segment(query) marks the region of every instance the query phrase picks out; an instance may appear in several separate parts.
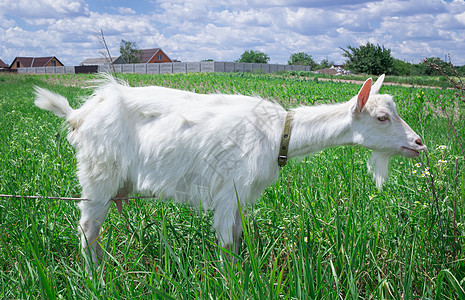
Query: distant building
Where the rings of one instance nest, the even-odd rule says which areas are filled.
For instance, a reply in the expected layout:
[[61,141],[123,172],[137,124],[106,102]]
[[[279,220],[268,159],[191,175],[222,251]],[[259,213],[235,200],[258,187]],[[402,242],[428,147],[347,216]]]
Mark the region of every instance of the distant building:
[[[159,47],[154,49],[146,49],[140,50],[141,52],[140,59],[140,63],[160,63],[173,62]],[[105,58],[102,57],[98,58],[88,58],[83,61],[78,65],[82,66],[108,65],[108,60]],[[114,64],[127,64],[121,56],[117,57],[112,57]]]
[[0,59],[0,69],[8,69],[8,65],[6,64]]
[[173,62],[160,48],[156,48],[154,49],[147,49],[141,50],[141,63],[160,63]]
[[[103,65],[107,65],[109,60],[106,58],[100,57],[102,58],[88,58],[81,62],[80,65],[81,66],[88,66]],[[120,57],[112,57],[114,65],[115,64],[125,64],[125,61]]]
[[9,68],[11,69],[15,69],[29,67],[42,67],[61,66],[65,66],[54,56],[52,57],[16,57],[13,61]]

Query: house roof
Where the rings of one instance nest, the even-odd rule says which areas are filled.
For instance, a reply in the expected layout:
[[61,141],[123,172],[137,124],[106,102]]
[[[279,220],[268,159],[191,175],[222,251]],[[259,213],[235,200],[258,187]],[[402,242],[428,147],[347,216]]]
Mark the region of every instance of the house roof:
[[12,64],[16,61],[20,61],[21,64],[25,67],[42,67],[46,66],[54,57],[61,65],[61,63],[56,57],[52,56],[53,57],[16,57]]
[[141,63],[148,63],[158,52],[162,52],[169,58],[160,48],[155,48],[153,49],[147,49],[141,50],[142,52],[141,59]]
[[6,64],[0,59],[0,68],[8,68],[8,65]]
[[[108,64],[108,59],[103,57],[98,57],[100,58],[88,58],[84,60],[80,63],[81,66],[86,65],[103,65]],[[119,57],[112,57],[113,62],[115,62],[118,58]]]

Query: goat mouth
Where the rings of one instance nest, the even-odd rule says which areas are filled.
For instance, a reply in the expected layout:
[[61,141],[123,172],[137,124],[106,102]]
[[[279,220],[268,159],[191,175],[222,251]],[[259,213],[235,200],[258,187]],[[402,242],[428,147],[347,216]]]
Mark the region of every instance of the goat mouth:
[[403,155],[409,158],[418,157],[420,154],[421,153],[417,150],[410,148],[402,146],[401,148],[402,152]]

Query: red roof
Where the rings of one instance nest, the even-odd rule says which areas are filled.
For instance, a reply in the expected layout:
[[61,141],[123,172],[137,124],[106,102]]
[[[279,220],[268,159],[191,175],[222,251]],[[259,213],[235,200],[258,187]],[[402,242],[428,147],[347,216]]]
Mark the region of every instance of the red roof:
[[8,68],[8,65],[6,64],[0,59],[0,68]]
[[[20,62],[23,67],[32,67],[32,63],[33,59],[32,57],[16,57],[14,61],[14,62]],[[12,64],[13,66],[13,63]]]
[[147,49],[141,50],[142,52],[141,59],[141,63],[147,63],[160,51],[164,53],[168,58],[169,60],[169,58],[160,48],[156,48],[154,49]]
[[16,57],[14,61],[19,61],[23,67],[43,67],[47,65],[49,61],[53,59],[54,58],[58,60],[59,61],[56,57]]

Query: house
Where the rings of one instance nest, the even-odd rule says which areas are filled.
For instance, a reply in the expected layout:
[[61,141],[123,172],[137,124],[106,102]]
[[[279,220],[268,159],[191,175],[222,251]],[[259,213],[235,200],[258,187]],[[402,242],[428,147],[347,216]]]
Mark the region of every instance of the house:
[[16,57],[13,61],[9,68],[13,70],[15,69],[29,67],[42,67],[61,66],[65,66],[54,56],[52,57]]
[[0,59],[0,70],[4,69],[8,69],[8,65],[6,64]]
[[141,63],[160,63],[173,62],[160,48],[156,48],[154,49],[147,49],[141,50],[142,52],[141,59]]
[[[87,66],[104,65],[108,64],[109,59],[102,57],[98,58],[88,58],[81,62],[80,65],[81,66]],[[112,57],[113,63],[114,64],[125,64],[125,61],[120,57]]]
[[160,48],[156,48],[154,49],[146,49],[140,50],[141,52],[140,59],[140,63],[162,63],[173,62]]

